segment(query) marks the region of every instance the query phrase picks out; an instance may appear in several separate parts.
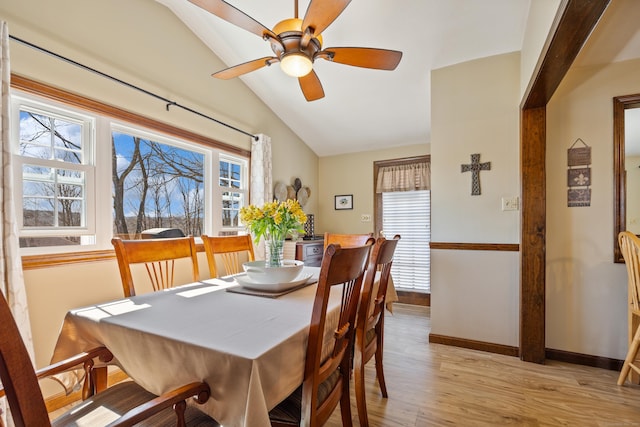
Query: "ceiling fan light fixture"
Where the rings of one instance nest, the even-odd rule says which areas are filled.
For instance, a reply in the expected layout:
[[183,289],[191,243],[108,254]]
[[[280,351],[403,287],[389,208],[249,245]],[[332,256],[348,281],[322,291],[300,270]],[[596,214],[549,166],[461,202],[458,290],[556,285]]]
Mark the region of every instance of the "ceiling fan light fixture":
[[[298,33],[302,33],[302,26],[303,20],[298,18],[291,18],[280,21],[273,28],[273,32],[277,35],[294,32]],[[314,37],[318,42],[321,46],[323,42],[322,35],[319,34]]]
[[310,73],[313,67],[311,59],[302,53],[295,52],[284,55],[281,59],[280,62],[281,69],[288,75],[294,77],[301,77],[306,75]]

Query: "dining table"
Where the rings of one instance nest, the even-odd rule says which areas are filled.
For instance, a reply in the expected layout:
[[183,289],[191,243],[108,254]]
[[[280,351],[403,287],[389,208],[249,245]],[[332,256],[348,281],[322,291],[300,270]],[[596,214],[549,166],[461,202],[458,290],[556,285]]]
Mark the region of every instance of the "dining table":
[[[304,266],[303,273],[311,276],[307,282],[293,289],[276,293],[244,288],[233,276],[204,280],[177,287],[74,309],[66,313],[51,361],[56,362],[83,351],[99,346],[106,346],[115,357],[110,363],[118,366],[131,378],[147,390],[158,395],[193,381],[204,381],[211,387],[211,395],[208,401],[197,407],[226,427],[241,426],[252,427],[269,426],[269,411],[301,385],[303,380],[308,334],[320,268]],[[339,313],[340,292],[332,292],[329,315]],[[332,336],[328,328],[325,334],[325,346],[329,349]],[[392,286],[387,293],[391,301],[398,298]],[[335,323],[328,317],[329,324]]]

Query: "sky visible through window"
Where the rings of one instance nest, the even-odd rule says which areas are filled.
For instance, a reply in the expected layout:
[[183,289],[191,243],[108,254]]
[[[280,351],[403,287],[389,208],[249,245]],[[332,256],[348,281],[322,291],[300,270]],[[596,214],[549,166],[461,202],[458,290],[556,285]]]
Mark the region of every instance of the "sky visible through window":
[[113,151],[113,171],[112,175],[114,210],[114,231],[117,235],[128,233],[139,233],[148,228],[180,228],[185,234],[202,235],[204,216],[204,154],[115,131],[112,133]]

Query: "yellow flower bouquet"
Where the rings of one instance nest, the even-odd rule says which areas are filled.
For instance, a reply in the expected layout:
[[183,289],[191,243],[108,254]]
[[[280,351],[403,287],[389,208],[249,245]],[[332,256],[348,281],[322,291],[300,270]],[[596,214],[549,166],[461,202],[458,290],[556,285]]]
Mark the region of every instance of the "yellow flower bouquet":
[[297,200],[288,199],[282,202],[267,202],[261,208],[254,205],[244,206],[240,211],[240,219],[254,237],[254,241],[258,244],[261,238],[264,237],[266,250],[267,251],[266,262],[268,266],[278,266],[282,265],[284,242],[287,235],[292,232],[304,233],[303,225],[307,219],[306,215]]

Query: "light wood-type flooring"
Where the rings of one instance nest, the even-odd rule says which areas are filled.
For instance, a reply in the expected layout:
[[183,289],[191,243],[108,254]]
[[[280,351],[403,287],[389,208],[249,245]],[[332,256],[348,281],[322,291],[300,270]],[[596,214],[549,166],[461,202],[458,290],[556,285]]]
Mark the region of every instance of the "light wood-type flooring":
[[[543,365],[524,362],[517,358],[437,344],[428,344],[428,336],[430,327],[429,308],[394,303],[394,315],[385,317],[385,375],[389,398],[383,399],[375,382],[374,359],[367,364],[367,400],[370,426],[377,426],[563,426],[640,426],[640,386],[616,386],[618,372],[553,361]],[[341,426],[339,408],[328,423],[328,427]],[[352,387],[352,415],[355,427],[359,425]]]

